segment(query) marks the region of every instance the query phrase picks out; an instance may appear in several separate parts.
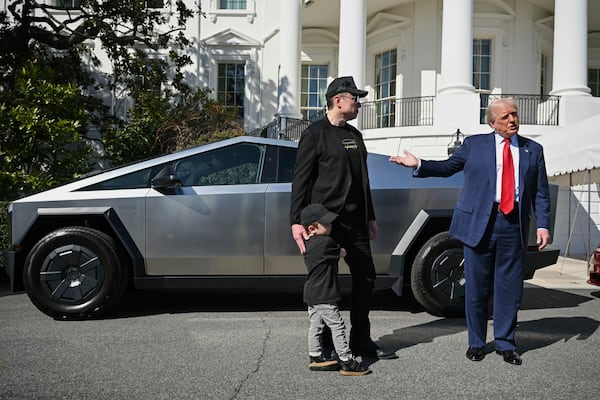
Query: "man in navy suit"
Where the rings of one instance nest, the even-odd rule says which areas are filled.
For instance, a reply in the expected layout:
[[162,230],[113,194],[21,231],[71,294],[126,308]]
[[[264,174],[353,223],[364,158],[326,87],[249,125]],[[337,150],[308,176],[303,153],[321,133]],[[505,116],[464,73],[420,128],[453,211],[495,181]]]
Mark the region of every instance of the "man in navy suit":
[[[441,161],[421,160],[406,150],[403,156],[391,156],[390,161],[415,169],[414,175],[418,177],[440,176],[446,177],[462,170],[464,174],[464,185],[454,210],[449,233],[464,244],[466,292],[465,306],[469,346],[465,356],[472,361],[480,361],[485,357],[488,311],[488,299],[492,285],[494,305],[493,320],[496,352],[503,356],[504,361],[514,365],[521,365],[522,361],[516,350],[515,333],[517,322],[517,312],[521,303],[523,283],[523,272],[531,210],[535,211],[538,249],[542,250],[549,241],[549,218],[550,212],[549,191],[542,146],[534,141],[518,135],[519,124],[517,103],[512,99],[502,98],[490,104],[487,111],[488,122],[495,132],[467,137],[461,147],[447,159]],[[502,190],[504,180],[510,189]]]

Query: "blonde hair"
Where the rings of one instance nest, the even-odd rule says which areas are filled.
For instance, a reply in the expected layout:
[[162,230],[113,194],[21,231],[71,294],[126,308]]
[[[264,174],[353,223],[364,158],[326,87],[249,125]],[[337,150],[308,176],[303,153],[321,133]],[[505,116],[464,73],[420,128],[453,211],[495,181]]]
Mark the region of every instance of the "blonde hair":
[[497,114],[496,110],[497,106],[502,104],[507,105],[514,107],[518,114],[518,105],[516,101],[512,98],[499,98],[490,103],[487,108],[486,113],[487,122],[489,123],[495,120]]

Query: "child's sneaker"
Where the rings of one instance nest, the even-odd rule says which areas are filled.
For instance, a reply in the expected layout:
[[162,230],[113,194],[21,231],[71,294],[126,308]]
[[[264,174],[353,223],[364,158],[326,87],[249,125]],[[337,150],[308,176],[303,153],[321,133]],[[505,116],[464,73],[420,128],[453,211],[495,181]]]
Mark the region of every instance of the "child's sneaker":
[[328,360],[321,356],[315,356],[317,357],[310,356],[309,369],[313,371],[336,371],[340,369],[339,363],[335,360]]
[[350,360],[346,361],[339,360],[340,370],[340,374],[347,376],[360,376],[370,374],[372,371],[367,367],[363,365],[355,359],[351,358]]

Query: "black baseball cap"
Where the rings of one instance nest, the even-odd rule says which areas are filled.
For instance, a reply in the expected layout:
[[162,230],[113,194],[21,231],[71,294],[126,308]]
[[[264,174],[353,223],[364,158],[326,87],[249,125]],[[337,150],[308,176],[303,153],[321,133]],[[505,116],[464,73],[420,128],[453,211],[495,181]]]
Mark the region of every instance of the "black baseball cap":
[[340,77],[334,79],[329,85],[326,92],[326,100],[340,93],[345,93],[345,92],[362,97],[367,97],[368,91],[358,89],[356,85],[352,76],[346,76]]
[[326,207],[321,204],[308,204],[301,212],[301,224],[306,226],[315,222],[318,222],[322,224],[329,224],[333,222],[339,215],[330,211]]

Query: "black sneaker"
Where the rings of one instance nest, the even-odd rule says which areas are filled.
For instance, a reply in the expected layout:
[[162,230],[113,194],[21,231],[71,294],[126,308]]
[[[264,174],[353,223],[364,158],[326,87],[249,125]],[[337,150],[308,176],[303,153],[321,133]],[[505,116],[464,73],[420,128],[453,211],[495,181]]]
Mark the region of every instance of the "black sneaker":
[[321,356],[314,357],[310,355],[309,369],[313,371],[336,371],[340,369],[340,367],[337,361],[332,359],[329,360]]
[[367,367],[363,365],[355,359],[353,358],[347,361],[339,360],[340,370],[340,374],[347,376],[360,376],[370,374],[372,371]]

